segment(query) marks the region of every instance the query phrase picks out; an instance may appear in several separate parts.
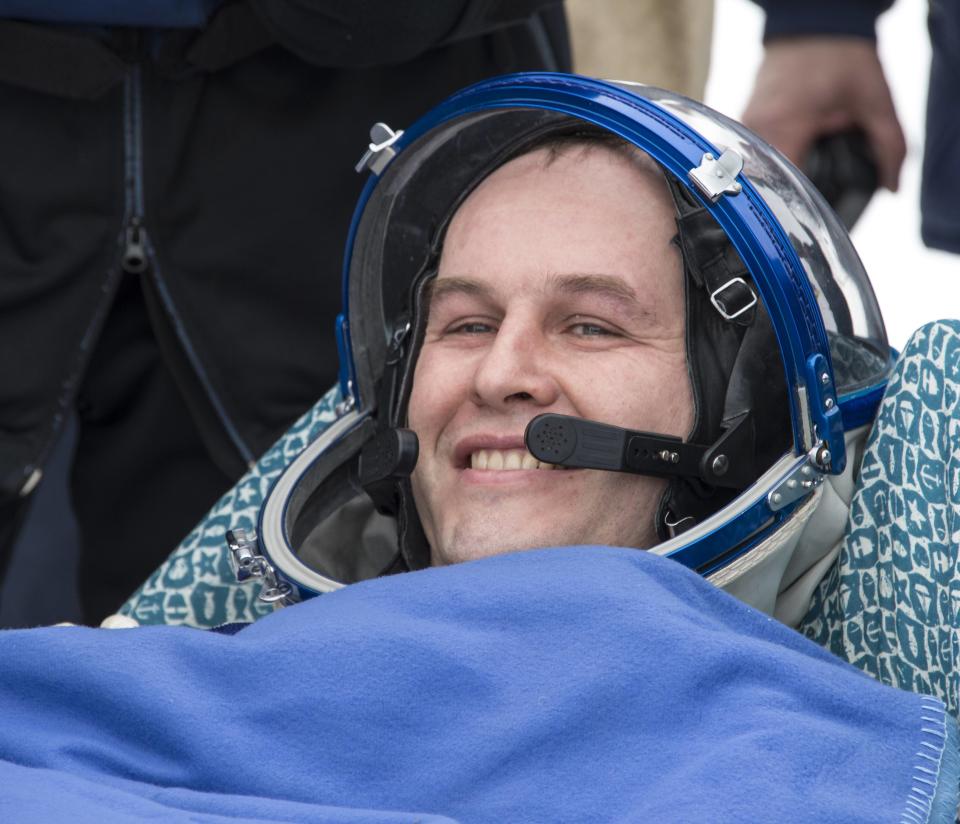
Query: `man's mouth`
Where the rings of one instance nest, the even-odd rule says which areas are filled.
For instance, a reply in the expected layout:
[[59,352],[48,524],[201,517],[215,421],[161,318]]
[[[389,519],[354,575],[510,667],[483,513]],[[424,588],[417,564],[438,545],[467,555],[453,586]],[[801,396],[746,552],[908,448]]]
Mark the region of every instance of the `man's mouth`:
[[559,469],[552,464],[541,462],[535,458],[525,449],[480,449],[470,453],[468,467],[477,470],[533,470],[537,469],[548,470]]

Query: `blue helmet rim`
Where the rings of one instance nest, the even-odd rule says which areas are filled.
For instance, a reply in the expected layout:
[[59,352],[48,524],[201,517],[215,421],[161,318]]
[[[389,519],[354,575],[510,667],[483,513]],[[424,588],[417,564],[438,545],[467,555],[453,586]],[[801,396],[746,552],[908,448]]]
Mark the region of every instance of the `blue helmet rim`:
[[[751,273],[763,299],[780,345],[788,386],[805,388],[810,399],[810,419],[834,456],[832,471],[838,473],[844,469],[843,412],[844,400],[832,392],[832,370],[828,338],[814,294],[798,256],[782,227],[747,178],[740,174],[741,193],[706,202],[692,186],[689,190],[708,208],[731,241]],[[450,97],[406,130],[392,147],[399,154],[420,137],[447,122],[474,113],[496,109],[523,108],[547,110],[574,117],[610,131],[642,149],[679,180],[687,184],[690,171],[700,165],[705,152],[718,156],[722,147],[714,146],[669,112],[615,84],[576,76],[546,73],[520,73],[478,83]],[[355,391],[353,383],[347,287],[354,238],[365,207],[380,178],[372,173],[357,204],[347,241],[343,273],[344,312],[337,325],[341,353],[341,388],[345,395]],[[805,452],[803,420],[797,392],[790,392],[790,409],[796,451]],[[864,400],[859,397],[846,416],[861,418]],[[827,387],[810,377],[828,369],[831,381]]]
[[[766,308],[780,347],[787,382],[795,451],[799,458],[810,448],[810,428],[832,453],[831,472],[843,472],[846,454],[844,431],[870,421],[884,389],[883,382],[839,397],[835,391],[829,341],[815,295],[804,268],[783,227],[747,177],[739,174],[740,193],[722,196],[716,203],[706,201],[689,182],[689,172],[701,165],[705,152],[719,156],[725,147],[713,145],[671,112],[619,85],[571,75],[523,72],[475,84],[447,99],[406,130],[391,146],[398,155],[429,132],[468,115],[499,109],[538,109],[562,114],[602,128],[636,145],[686,186],[722,227],[750,272]],[[715,529],[690,545],[670,552],[668,556],[706,575],[747,552],[761,536],[778,527],[800,504],[773,512],[760,497],[737,521],[717,521]],[[358,412],[366,409],[356,384],[349,321],[349,276],[355,239],[367,204],[380,181],[380,173],[371,173],[358,202],[347,238],[343,270],[343,313],[337,320],[337,340],[341,361],[340,384],[344,398],[352,397]]]

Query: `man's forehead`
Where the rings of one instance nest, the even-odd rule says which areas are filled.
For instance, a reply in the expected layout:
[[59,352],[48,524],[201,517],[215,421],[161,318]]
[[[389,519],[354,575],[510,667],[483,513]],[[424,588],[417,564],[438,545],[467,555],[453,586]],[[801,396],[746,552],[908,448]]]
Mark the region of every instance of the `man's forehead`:
[[658,201],[673,211],[663,170],[645,152],[630,144],[616,145],[588,141],[582,142],[570,141],[536,147],[509,160],[486,176],[467,197],[457,211],[478,200],[484,201],[486,195],[498,199],[504,186],[512,188],[512,194],[542,187],[552,180],[555,186],[566,188],[586,184],[587,189],[610,190],[616,187],[616,183],[629,183],[642,186]]
[[[638,297],[636,290],[623,278],[617,275],[598,273],[549,273],[539,283],[535,290],[543,294],[590,294],[621,301],[635,301]],[[466,295],[492,299],[497,298],[497,286],[492,282],[481,277],[447,275],[436,278],[430,288],[430,296],[435,302],[451,295]]]
[[[675,233],[675,209],[664,175],[647,156],[631,146],[631,154],[601,146],[584,148],[574,145],[552,155],[545,147],[510,160],[487,176],[462,202],[453,215],[446,232],[441,260],[468,250],[472,258],[499,252],[494,242],[501,239],[513,247],[512,255],[521,249],[534,252],[537,258],[558,251],[568,258],[583,249],[587,258],[577,256],[568,269],[572,272],[607,272],[607,266],[594,260],[599,253],[605,256],[628,250],[630,242],[655,245],[669,241]],[[569,267],[554,265],[558,271]]]
[[679,255],[670,242],[675,233],[673,204],[661,173],[637,167],[632,156],[601,146],[590,152],[573,145],[550,159],[543,148],[515,159],[496,170],[465,200],[451,222],[440,257],[439,275],[431,296],[434,306],[453,295],[472,296],[500,303],[518,290],[538,297],[579,296],[621,305],[630,312],[650,316],[654,305],[675,302],[680,279]]

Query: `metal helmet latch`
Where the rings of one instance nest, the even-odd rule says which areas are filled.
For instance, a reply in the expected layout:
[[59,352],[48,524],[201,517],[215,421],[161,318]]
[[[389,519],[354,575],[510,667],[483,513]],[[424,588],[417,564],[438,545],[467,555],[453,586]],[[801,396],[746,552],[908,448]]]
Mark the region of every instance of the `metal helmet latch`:
[[689,172],[689,176],[696,188],[712,202],[716,203],[724,194],[736,195],[741,192],[742,186],[736,179],[743,167],[743,159],[738,153],[731,149],[726,149],[718,159],[710,152],[704,154],[700,165]]
[[367,150],[354,168],[359,173],[368,169],[378,176],[397,153],[391,146],[403,135],[403,130],[395,131],[385,123],[377,122],[371,127],[370,134],[371,141]]
[[258,597],[263,602],[273,604],[283,600],[292,594],[292,586],[278,578],[274,569],[265,557],[257,552],[256,534],[252,532],[248,535],[245,529],[238,528],[228,531],[225,536],[230,553],[230,561],[238,582],[243,583],[252,578],[263,578],[263,586]]

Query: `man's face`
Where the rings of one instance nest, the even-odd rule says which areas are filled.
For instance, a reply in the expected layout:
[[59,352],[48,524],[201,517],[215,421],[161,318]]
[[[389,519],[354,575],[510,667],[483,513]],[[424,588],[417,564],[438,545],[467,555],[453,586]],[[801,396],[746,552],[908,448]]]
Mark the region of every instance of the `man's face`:
[[415,500],[435,564],[446,564],[522,549],[582,543],[645,547],[655,543],[654,515],[666,482],[659,479],[602,471],[541,468],[524,447],[523,434],[530,419],[544,412],[568,414],[624,427],[687,437],[693,425],[692,397],[685,356],[682,268],[679,253],[671,241],[675,231],[674,212],[664,180],[635,159],[604,147],[563,149],[550,163],[545,149],[517,158],[494,172],[465,200],[449,226],[432,294],[425,337],[416,367],[409,407],[409,425],[420,437],[420,457],[412,479]]

